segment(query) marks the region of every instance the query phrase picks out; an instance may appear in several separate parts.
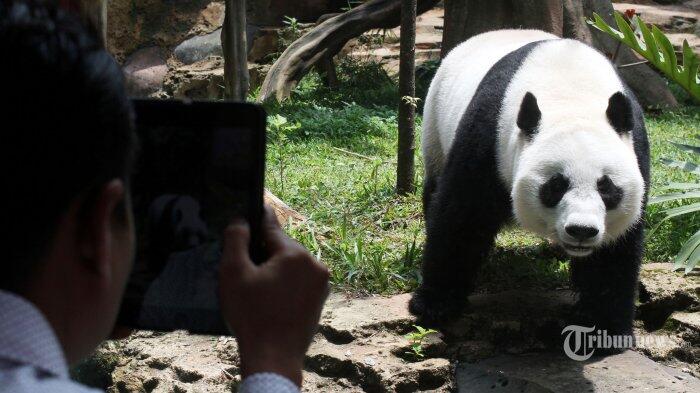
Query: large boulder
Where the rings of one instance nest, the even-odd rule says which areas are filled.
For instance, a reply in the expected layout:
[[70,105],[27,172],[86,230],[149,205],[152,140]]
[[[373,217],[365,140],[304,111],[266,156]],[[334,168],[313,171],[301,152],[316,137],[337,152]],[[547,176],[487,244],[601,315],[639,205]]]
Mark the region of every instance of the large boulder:
[[168,69],[166,62],[166,54],[161,48],[155,47],[150,47],[139,50],[130,56],[126,61],[123,69],[124,71],[127,90],[130,96],[141,97],[145,97],[157,92],[162,88]]
[[201,0],[111,0],[108,5],[107,46],[111,53],[119,60],[124,60],[128,55],[141,48],[152,46],[171,48],[189,37],[210,33],[219,28],[223,20],[223,1]]
[[192,64],[213,55],[218,56],[222,56],[221,29],[218,29],[213,32],[208,34],[193,37],[179,44],[174,50],[174,55],[177,60],[184,64]]
[[658,364],[634,351],[626,352],[604,358],[593,358],[584,362],[573,361],[560,354],[547,353],[520,355],[504,355],[471,364],[462,364],[457,367],[456,375],[459,392],[482,393],[491,392],[510,393],[520,392],[541,393],[574,392],[639,392],[643,391],[686,392],[700,391],[700,380],[678,370]]

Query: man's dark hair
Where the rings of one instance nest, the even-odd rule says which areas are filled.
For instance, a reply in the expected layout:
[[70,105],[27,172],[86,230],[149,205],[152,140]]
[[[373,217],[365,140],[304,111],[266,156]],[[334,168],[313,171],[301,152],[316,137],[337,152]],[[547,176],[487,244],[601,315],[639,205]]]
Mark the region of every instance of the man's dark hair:
[[97,32],[83,25],[75,16],[52,5],[53,1],[0,0],[0,107],[1,153],[3,161],[5,202],[2,206],[3,254],[0,260],[0,288],[18,292],[23,289],[41,257],[45,254],[56,232],[57,222],[76,197],[84,196],[89,203],[91,194],[111,179],[128,179],[134,152],[133,111],[124,89],[121,69],[104,48]]

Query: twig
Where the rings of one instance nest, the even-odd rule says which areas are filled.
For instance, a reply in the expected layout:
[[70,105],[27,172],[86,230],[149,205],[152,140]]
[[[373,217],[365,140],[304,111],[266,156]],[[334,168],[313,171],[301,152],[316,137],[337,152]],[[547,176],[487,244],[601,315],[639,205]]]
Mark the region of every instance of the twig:
[[618,70],[619,69],[624,68],[635,66],[636,66],[649,63],[649,61],[645,60],[643,61],[642,61],[626,64],[621,65],[617,65]]
[[221,370],[227,379],[232,380],[236,379],[235,378],[235,377],[223,368],[221,368]]
[[[333,149],[348,155],[352,156],[373,162],[378,161],[378,158],[375,158],[364,155],[337,147],[330,147]],[[396,162],[390,161],[381,161],[382,164],[389,164],[396,165]]]

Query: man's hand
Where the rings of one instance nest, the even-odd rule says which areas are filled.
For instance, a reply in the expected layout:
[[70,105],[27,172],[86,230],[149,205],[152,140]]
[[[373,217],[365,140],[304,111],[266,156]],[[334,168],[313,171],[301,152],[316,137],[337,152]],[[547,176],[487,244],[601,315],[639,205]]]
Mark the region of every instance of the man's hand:
[[271,210],[267,208],[262,229],[269,259],[257,266],[249,258],[250,233],[248,225],[242,221],[232,222],[225,231],[223,254],[220,269],[220,295],[222,311],[225,319],[236,336],[239,344],[243,377],[260,372],[273,372],[285,376],[300,386],[302,378],[303,358],[317,329],[321,311],[329,290],[329,273],[327,268],[312,257],[302,246],[285,235]]

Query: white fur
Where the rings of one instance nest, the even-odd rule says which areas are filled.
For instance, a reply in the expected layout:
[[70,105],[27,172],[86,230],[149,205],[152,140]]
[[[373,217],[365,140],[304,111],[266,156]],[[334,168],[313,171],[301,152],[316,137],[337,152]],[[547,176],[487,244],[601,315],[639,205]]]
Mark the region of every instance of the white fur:
[[[530,52],[513,78],[506,92],[498,121],[497,163],[501,180],[511,191],[514,216],[523,227],[561,244],[579,246],[586,250],[566,249],[572,255],[585,256],[596,247],[620,237],[640,218],[644,184],[634,152],[631,134],[620,138],[610,125],[605,114],[610,96],[624,88],[609,61],[597,51],[577,41],[558,39],[540,44]],[[446,57],[431,85],[426,101],[423,136],[423,149],[427,177],[439,174],[449,151],[459,122],[483,77],[493,64],[508,53],[530,42],[555,38],[552,34],[530,30],[503,30],[479,35],[458,46]],[[538,132],[532,141],[526,141],[516,124],[519,109],[526,91],[535,95],[542,114]],[[539,188],[556,173],[563,173],[571,181],[571,188],[555,208],[545,208],[539,198]],[[623,188],[623,200],[616,209],[607,212],[597,189],[597,181],[606,174],[617,186]],[[581,244],[565,232],[564,227],[573,224],[594,226],[600,234]]]
[[555,35],[536,30],[499,30],[478,35],[452,49],[442,62],[432,81],[425,102],[422,130],[422,148],[426,170],[430,174],[439,175],[450,148],[458,125],[479,84],[489,70],[496,62],[509,53],[531,42],[557,38]]

